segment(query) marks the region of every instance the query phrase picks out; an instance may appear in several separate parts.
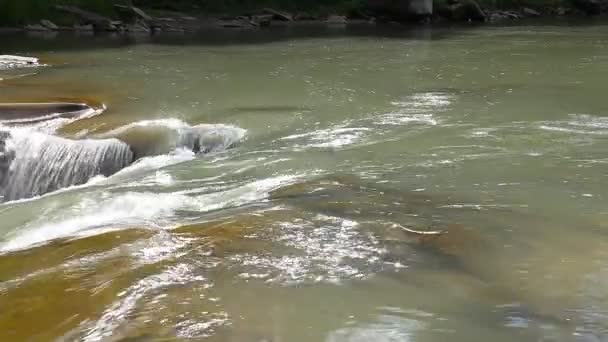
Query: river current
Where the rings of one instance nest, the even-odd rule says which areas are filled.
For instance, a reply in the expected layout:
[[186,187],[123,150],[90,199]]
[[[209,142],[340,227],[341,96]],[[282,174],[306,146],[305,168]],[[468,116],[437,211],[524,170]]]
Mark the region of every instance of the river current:
[[41,57],[41,67],[0,71],[0,102],[85,102],[95,110],[33,119],[0,117],[1,162],[0,167],[0,341],[380,341],[602,341],[608,339],[608,107],[605,93],[608,73],[608,26],[544,26],[394,29],[362,27],[298,27],[253,31],[213,31],[192,35],[143,37],[0,34],[0,52]]

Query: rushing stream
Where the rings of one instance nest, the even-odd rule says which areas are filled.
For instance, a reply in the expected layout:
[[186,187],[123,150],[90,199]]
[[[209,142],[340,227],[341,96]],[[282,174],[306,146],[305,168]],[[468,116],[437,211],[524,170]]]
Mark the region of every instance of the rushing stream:
[[608,70],[608,26],[485,27],[460,29],[398,29],[293,27],[264,31],[220,31],[191,36],[124,37],[32,36],[0,34],[0,52],[40,57],[45,66],[0,71],[0,102],[86,102],[95,109],[74,114],[47,113],[42,117],[0,116],[0,341],[164,341],[171,340],[307,342],[312,341],[602,341],[608,340],[608,101],[606,95]]

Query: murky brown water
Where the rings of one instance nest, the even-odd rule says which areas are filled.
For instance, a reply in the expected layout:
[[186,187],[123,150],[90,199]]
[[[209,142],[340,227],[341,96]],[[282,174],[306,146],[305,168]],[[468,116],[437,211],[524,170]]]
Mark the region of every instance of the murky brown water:
[[[599,341],[607,339],[608,226],[607,193],[608,105],[604,98],[608,59],[608,26],[581,27],[549,26],[508,28],[492,27],[398,33],[365,29],[252,32],[210,33],[200,37],[112,38],[0,36],[8,53],[41,54],[49,67],[0,73],[0,102],[80,100],[108,108],[102,114],[78,121],[67,120],[21,128],[13,134],[54,144],[48,133],[72,139],[122,139],[143,159],[112,176],[95,178],[88,183],[42,196],[0,204],[0,341],[155,341],[178,340],[239,341]],[[174,142],[195,131],[207,136],[212,152],[197,156]],[[443,234],[421,235],[411,230]]]

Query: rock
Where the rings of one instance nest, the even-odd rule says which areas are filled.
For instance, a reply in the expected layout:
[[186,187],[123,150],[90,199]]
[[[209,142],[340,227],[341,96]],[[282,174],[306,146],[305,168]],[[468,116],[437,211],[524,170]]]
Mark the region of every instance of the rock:
[[125,5],[115,4],[114,7],[122,14],[122,18],[128,20],[133,23],[138,23],[136,22],[142,21],[150,28],[160,27],[162,25],[161,21],[147,14],[146,12],[139,8],[134,6],[129,6]]
[[195,17],[189,16],[182,16],[179,18],[185,21],[194,21],[199,20]]
[[49,119],[48,115],[59,115],[65,118],[73,118],[95,113],[95,109],[83,103],[59,103],[0,103],[0,121],[7,122],[37,122],[47,120]]
[[40,25],[41,25],[46,28],[50,30],[58,30],[59,28],[59,27],[49,20],[45,19],[44,19],[40,21]]
[[150,33],[150,29],[147,27],[141,24],[130,24],[132,25],[127,25],[125,28],[127,32],[138,33]]
[[84,24],[89,24],[93,25],[94,30],[101,31],[117,31],[118,29],[116,22],[108,18],[96,13],[83,10],[79,8],[74,6],[62,5],[55,5],[55,9],[64,12],[74,15],[78,16]]
[[175,33],[185,33],[186,30],[185,29],[181,27],[169,26],[163,26],[162,29],[164,32]]
[[248,28],[252,26],[249,20],[237,19],[232,19],[234,20],[227,19],[229,20],[219,20],[218,23],[219,26],[227,28]]
[[487,15],[475,0],[464,0],[448,5],[444,15],[450,19],[456,21],[475,21],[482,22],[486,20]]
[[596,0],[573,0],[572,3],[576,8],[584,12],[585,14],[590,15],[597,15],[601,13],[601,5],[600,1]]
[[275,19],[285,21],[294,21],[294,19],[292,15],[286,12],[283,12],[275,10],[271,8],[264,8],[262,12],[273,15],[273,19]]
[[251,17],[250,23],[255,26],[266,27],[270,25],[272,21],[273,15],[267,14],[269,15],[255,15]]
[[558,16],[563,16],[571,12],[571,10],[567,8],[561,7],[559,7],[554,10],[554,14]]
[[384,21],[407,21],[421,17],[429,16],[433,14],[433,0],[366,0],[365,12],[369,12],[370,16],[378,17]]
[[94,26],[91,24],[87,24],[89,25],[74,25],[74,30],[79,31],[85,32],[94,31]]
[[319,17],[316,16],[306,12],[299,12],[294,15],[294,21],[314,21],[319,20]]
[[526,7],[525,6],[522,10],[523,15],[529,17],[537,17],[541,16],[540,12],[537,11],[533,9]]
[[326,19],[326,23],[334,25],[342,25],[347,24],[347,19],[345,16],[333,15],[331,16],[330,16]]
[[49,31],[49,29],[39,24],[29,24],[31,25],[26,25],[25,28],[28,31]]
[[495,11],[490,13],[489,13],[487,17],[490,22],[496,22],[506,20],[516,20],[521,19],[523,15],[519,13],[512,11]]

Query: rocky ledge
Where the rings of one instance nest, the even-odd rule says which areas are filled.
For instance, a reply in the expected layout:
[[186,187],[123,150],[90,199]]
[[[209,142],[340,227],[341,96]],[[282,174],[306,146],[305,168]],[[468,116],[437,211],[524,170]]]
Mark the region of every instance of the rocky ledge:
[[284,25],[293,23],[314,21],[331,25],[344,25],[355,21],[372,23],[453,22],[496,22],[536,17],[552,17],[568,15],[588,16],[608,13],[608,0],[571,0],[559,6],[548,8],[519,7],[507,10],[494,8],[485,8],[476,0],[448,0],[441,2],[430,0],[364,0],[365,5],[348,13],[328,13],[322,16],[302,12],[292,13],[280,9],[266,8],[236,16],[211,16],[201,13],[193,15],[169,11],[154,10],[155,16],[136,6],[118,4],[114,5],[114,17],[108,17],[73,6],[57,5],[53,7],[61,17],[63,22],[73,22],[67,26],[60,26],[47,19],[26,25],[24,29],[31,31],[49,32],[66,30],[79,31],[135,33],[181,32],[196,31],[204,27],[214,26],[234,29],[261,28],[273,25]]

